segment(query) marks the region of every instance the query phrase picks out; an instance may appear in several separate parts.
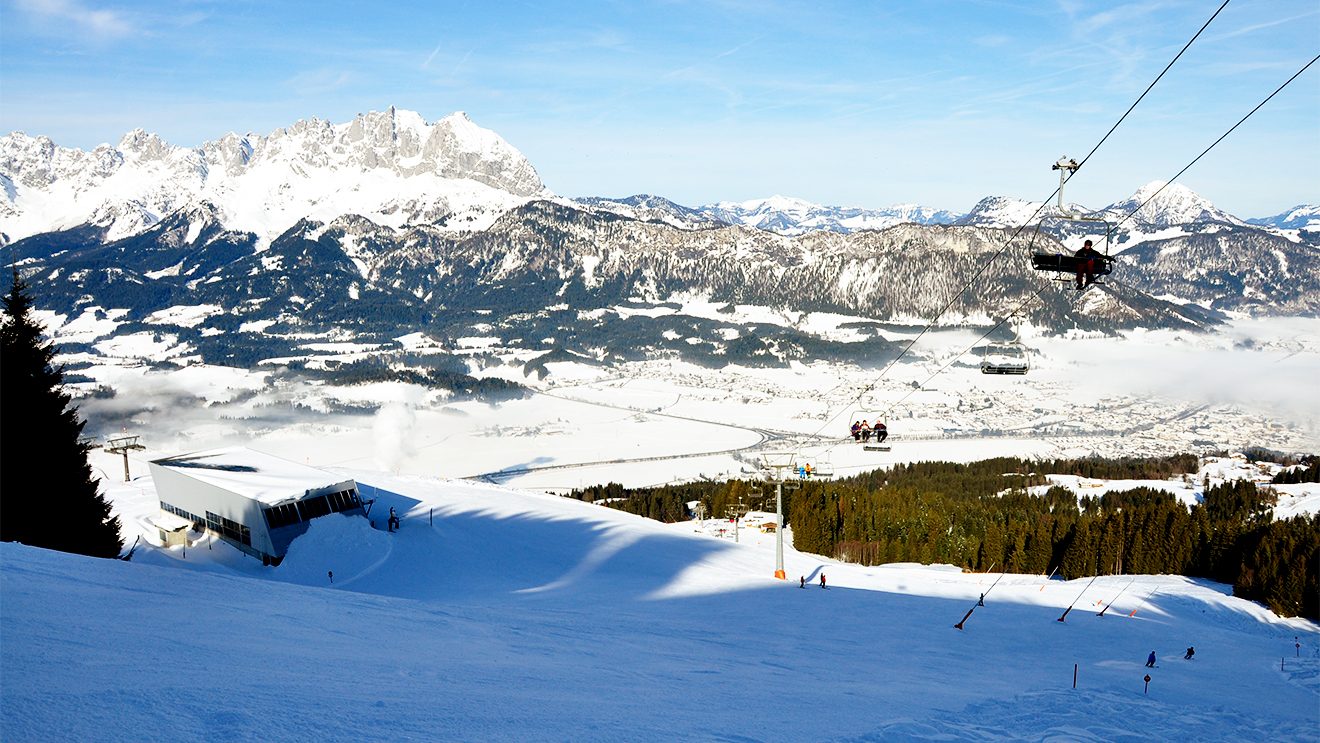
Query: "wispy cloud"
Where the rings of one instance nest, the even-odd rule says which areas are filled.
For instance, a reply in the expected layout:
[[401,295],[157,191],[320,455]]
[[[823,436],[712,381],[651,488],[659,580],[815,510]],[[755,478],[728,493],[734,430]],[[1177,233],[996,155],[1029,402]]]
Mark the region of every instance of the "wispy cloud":
[[428,70],[430,65],[443,48],[443,44],[439,44],[434,48],[421,65],[421,69]]
[[17,0],[15,8],[42,22],[67,24],[72,25],[98,39],[105,40],[120,38],[138,34],[139,30],[120,11],[94,8],[75,0]]
[[757,42],[762,37],[758,37],[739,44],[731,48],[716,54],[714,58],[719,59],[734,55],[746,48]]
[[609,28],[599,28],[590,30],[569,32],[546,29],[540,32],[541,38],[525,45],[525,50],[531,53],[552,55],[565,54],[586,51],[630,51],[628,36],[623,32]]
[[303,95],[313,95],[336,91],[341,89],[352,82],[354,77],[350,72],[342,70],[324,68],[305,71],[296,74],[285,81],[287,85]]
[[987,48],[1000,48],[1007,47],[1013,43],[1013,38],[1006,34],[988,34],[974,38],[973,42],[979,46]]
[[1300,20],[1320,15],[1320,9],[1310,12],[1250,25],[1220,34],[1214,35],[1207,38],[1208,41],[1220,41],[1249,34],[1266,29],[1284,25],[1290,25]]

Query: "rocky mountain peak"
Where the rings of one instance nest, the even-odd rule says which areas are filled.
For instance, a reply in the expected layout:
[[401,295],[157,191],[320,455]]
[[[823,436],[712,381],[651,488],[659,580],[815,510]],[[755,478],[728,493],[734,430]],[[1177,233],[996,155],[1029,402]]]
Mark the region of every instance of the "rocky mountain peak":
[[60,147],[48,138],[15,133],[0,138],[0,174],[7,206],[0,214],[0,231],[14,238],[86,224],[102,226],[118,237],[145,229],[165,215],[203,199],[212,201],[229,222],[223,226],[272,238],[306,215],[327,222],[344,213],[360,213],[388,226],[432,222],[478,227],[529,197],[548,195],[535,169],[520,152],[495,133],[476,125],[465,112],[457,112],[430,124],[417,112],[392,107],[360,114],[339,125],[312,116],[265,135],[230,133],[195,148],[177,147],[140,127],[125,134],[116,146],[104,145],[91,151]]
[[1135,211],[1134,218],[1148,225],[1163,227],[1199,222],[1210,221],[1242,225],[1243,221],[1215,207],[1211,202],[1184,185],[1177,183],[1170,184],[1163,181],[1151,181],[1140,188],[1126,200],[1107,207],[1106,211],[1122,218]]

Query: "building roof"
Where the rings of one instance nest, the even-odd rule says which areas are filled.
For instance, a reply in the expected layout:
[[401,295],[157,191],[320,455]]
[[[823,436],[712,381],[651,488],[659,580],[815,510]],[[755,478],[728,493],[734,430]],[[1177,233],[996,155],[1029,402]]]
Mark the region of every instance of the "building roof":
[[327,489],[336,486],[354,487],[353,479],[243,447],[232,447],[184,454],[153,460],[151,464],[194,479],[237,493],[266,505],[273,505],[299,499],[310,491]]

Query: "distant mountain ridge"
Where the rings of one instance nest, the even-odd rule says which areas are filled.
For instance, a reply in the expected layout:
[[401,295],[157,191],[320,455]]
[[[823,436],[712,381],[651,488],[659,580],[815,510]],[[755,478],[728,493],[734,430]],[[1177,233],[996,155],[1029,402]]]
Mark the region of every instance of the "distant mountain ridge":
[[[484,229],[505,212],[533,198],[553,198],[528,159],[498,135],[475,124],[461,111],[431,123],[415,112],[390,107],[383,112],[371,111],[339,125],[311,117],[265,135],[232,133],[194,148],[177,147],[139,128],[124,135],[116,146],[105,144],[88,151],[59,147],[47,137],[13,133],[0,137],[0,244],[32,235],[90,224],[104,229],[111,240],[139,233],[177,209],[210,202],[225,228],[255,233],[264,242],[305,218],[328,222],[350,213],[396,229],[423,223],[456,230]],[[999,195],[985,198],[965,215],[912,203],[877,209],[821,205],[786,196],[688,207],[659,196],[639,195],[619,199],[580,197],[575,203],[647,221],[657,221],[688,229],[731,223],[793,236],[820,230],[845,233],[906,223],[1020,227],[1041,204]],[[1220,210],[1185,186],[1154,181],[1140,188],[1130,198],[1095,211],[1071,204],[1070,209],[1116,221],[1126,217],[1157,190],[1165,190],[1127,221],[1151,230],[1204,221],[1284,230],[1315,229],[1320,225],[1320,206],[1300,205],[1280,215],[1243,221]]]
[[106,229],[109,238],[138,234],[171,212],[206,201],[213,205],[226,227],[273,238],[303,218],[333,219],[348,213],[363,214],[379,223],[397,227],[415,223],[444,224],[459,229],[480,229],[500,214],[530,198],[548,195],[528,159],[497,135],[476,125],[461,111],[429,124],[417,113],[392,108],[360,115],[340,125],[312,117],[263,136],[230,134],[195,148],[177,147],[140,129],[127,133],[116,146],[102,145],[89,152],[56,146],[49,138],[13,133],[0,138],[0,177],[4,185],[4,199],[0,201],[0,230],[11,240],[89,223]]
[[1255,225],[1275,227],[1281,229],[1290,229],[1320,231],[1320,206],[1312,205],[1298,205],[1289,210],[1269,217],[1247,219],[1247,223]]
[[886,209],[870,209],[818,205],[799,199],[780,196],[741,202],[724,202],[696,207],[699,212],[729,224],[738,224],[788,235],[796,235],[819,230],[844,233],[867,229],[881,229],[903,223],[930,224],[950,224],[957,216],[949,212],[911,204],[893,206]]
[[[196,323],[174,329],[205,358],[240,365],[280,353],[271,345],[309,336],[388,339],[423,329],[438,337],[497,336],[508,345],[570,355],[674,353],[721,363],[885,354],[879,324],[923,322],[952,301],[940,323],[986,325],[1035,295],[1027,314],[1041,329],[1112,332],[1139,327],[1206,328],[1230,312],[1320,314],[1320,234],[1289,227],[1251,225],[1221,211],[1185,187],[1148,184],[1128,199],[1091,214],[1122,225],[1109,248],[1121,258],[1113,277],[1079,301],[1072,291],[1039,291],[1051,277],[1031,271],[1028,250],[1074,250],[1097,226],[1078,222],[1020,234],[1032,213],[1054,214],[1056,206],[989,196],[964,216],[916,206],[850,211],[783,197],[689,208],[659,196],[561,198],[548,192],[525,156],[459,112],[430,124],[414,113],[389,109],[335,125],[312,118],[263,137],[231,135],[198,148],[177,148],[140,129],[90,153],[59,148],[47,139],[14,134],[0,139],[0,228],[14,238],[0,249],[41,291],[42,308],[70,315],[121,309],[130,328],[159,330],[159,319],[179,307],[214,307]],[[789,325],[734,328],[716,321],[672,314],[674,298],[697,296],[715,304],[768,306],[787,313],[826,312],[858,317],[853,329],[871,339],[865,346],[823,339]],[[1282,223],[1294,224],[1309,207],[1298,207]]]

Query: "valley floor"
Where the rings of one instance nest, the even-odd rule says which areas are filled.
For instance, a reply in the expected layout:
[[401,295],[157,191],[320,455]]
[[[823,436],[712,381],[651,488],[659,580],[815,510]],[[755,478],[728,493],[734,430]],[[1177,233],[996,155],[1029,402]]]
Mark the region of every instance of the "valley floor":
[[[1031,337],[1033,369],[1025,376],[982,375],[974,357],[957,355],[979,335],[976,331],[942,330],[921,339],[910,356],[888,372],[824,362],[763,369],[732,366],[716,370],[670,361],[639,362],[616,367],[551,362],[547,379],[527,378],[512,351],[507,365],[484,366],[478,373],[533,385],[532,397],[494,404],[451,401],[444,393],[398,382],[342,386],[273,380],[267,371],[191,365],[169,371],[146,369],[142,356],[101,356],[79,372],[116,391],[113,397],[80,400],[91,434],[138,433],[149,448],[137,461],[237,443],[319,466],[343,466],[482,480],[556,492],[615,480],[634,487],[690,480],[757,476],[761,454],[785,451],[844,476],[899,462],[931,460],[968,461],[994,457],[1152,456],[1265,448],[1289,452],[1320,451],[1320,401],[1311,390],[1320,374],[1320,320],[1298,318],[1240,321],[1212,334],[1136,332],[1121,338]],[[864,452],[846,436],[852,419],[888,420],[891,452]],[[105,474],[123,467],[99,462]],[[343,359],[364,353],[353,347]]]

